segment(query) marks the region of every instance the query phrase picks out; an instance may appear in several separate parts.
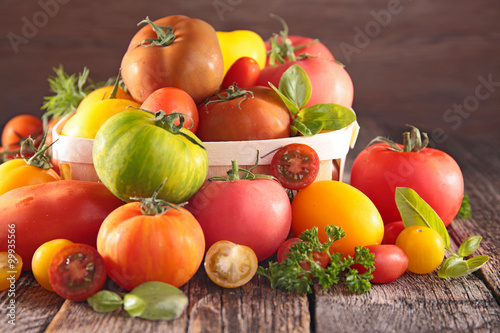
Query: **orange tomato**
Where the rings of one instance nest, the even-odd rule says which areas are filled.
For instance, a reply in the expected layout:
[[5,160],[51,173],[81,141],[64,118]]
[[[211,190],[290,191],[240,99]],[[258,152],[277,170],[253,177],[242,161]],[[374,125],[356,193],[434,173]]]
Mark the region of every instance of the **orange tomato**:
[[370,199],[360,191],[348,184],[332,180],[325,180],[316,182],[299,191],[292,202],[292,233],[296,238],[305,230],[317,227],[320,241],[325,242],[329,239],[324,229],[328,225],[341,226],[345,233],[345,237],[333,243],[330,248],[331,253],[336,252],[354,257],[355,247],[381,244],[384,233],[384,227],[382,219],[377,209]]
[[32,136],[34,140],[36,136],[37,137],[41,137],[43,130],[43,123],[40,118],[30,114],[21,114],[14,117],[8,121],[3,130],[1,140],[2,145],[10,150],[13,149],[19,149],[20,142],[30,136]]
[[23,159],[12,159],[0,165],[0,195],[5,193],[13,189],[24,186],[35,185],[60,180],[59,176],[52,168],[46,169],[30,165]]

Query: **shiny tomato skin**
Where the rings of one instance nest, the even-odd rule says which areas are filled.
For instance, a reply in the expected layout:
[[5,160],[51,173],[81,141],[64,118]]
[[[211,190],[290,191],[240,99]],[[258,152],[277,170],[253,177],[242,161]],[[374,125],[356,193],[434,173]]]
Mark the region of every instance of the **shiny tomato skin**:
[[33,275],[39,284],[44,288],[49,291],[54,291],[50,282],[49,273],[50,264],[55,255],[63,248],[73,243],[72,241],[65,239],[54,239],[43,244],[38,247],[33,256],[32,261],[32,271]]
[[161,87],[177,87],[187,92],[193,99],[198,104],[217,91],[223,78],[224,66],[222,53],[216,32],[210,24],[202,20],[181,15],[172,15],[153,21],[157,25],[165,27],[172,26],[175,37],[173,43],[167,46],[137,46],[146,39],[157,38],[157,34],[153,30],[151,25],[146,24],[134,35],[124,56],[121,63],[121,74],[125,85],[134,99],[141,104],[152,93]]
[[41,138],[43,131],[43,124],[42,120],[38,117],[30,114],[21,114],[15,116],[8,121],[4,127],[2,133],[1,140],[1,144],[9,150],[19,148],[19,144],[21,140],[25,139],[30,136],[34,139],[37,138]]
[[289,233],[291,222],[291,208],[288,196],[282,186],[276,181],[269,179],[257,179],[253,180],[213,181],[199,190],[190,200],[186,208],[191,211],[202,227],[204,232],[207,249],[217,241],[226,240],[252,248],[260,261],[266,259],[275,253],[279,247],[286,239]]
[[[334,57],[330,50],[321,42],[315,42],[315,39],[308,37],[296,35],[289,35],[288,38],[291,43],[294,47],[303,45],[301,47],[294,51],[295,56],[298,57],[304,54],[311,56],[334,60]],[[272,45],[269,40],[265,42],[266,50],[270,51]],[[277,39],[278,43],[282,43],[282,37],[278,35]],[[266,64],[266,66],[269,66],[269,55]]]
[[384,237],[382,243],[385,244],[395,244],[395,242],[399,234],[404,230],[405,226],[403,221],[394,221],[396,222],[391,222],[384,225]]
[[[393,244],[382,244],[380,245],[371,245],[365,246],[370,252],[374,254],[375,263],[374,264],[375,268],[372,272],[373,277],[370,281],[371,283],[382,284],[393,282],[405,273],[409,262],[408,256],[402,248]],[[362,266],[358,264],[352,267],[358,270],[359,273],[363,273],[367,270]]]
[[63,298],[77,302],[82,302],[103,288],[107,278],[106,269],[103,259],[94,247],[84,244],[75,243],[67,245],[57,252],[50,262],[49,273],[50,284],[56,293]]
[[223,79],[220,89],[225,90],[230,86],[235,83],[236,83],[239,88],[249,88],[255,85],[260,74],[260,68],[258,62],[254,59],[250,57],[241,57],[234,62],[228,70]]
[[36,166],[28,165],[24,159],[12,159],[0,165],[0,195],[1,195],[13,189],[25,186],[33,185],[60,180],[60,176],[51,168],[47,169],[40,168]]
[[353,83],[349,75],[343,66],[331,59],[319,58],[306,58],[300,60],[292,61],[276,66],[269,66],[261,70],[261,73],[257,81],[256,85],[264,86],[268,87],[268,81],[278,88],[281,76],[292,65],[297,64],[305,70],[310,80],[312,87],[312,92],[311,97],[305,106],[311,106],[320,103],[332,103],[341,105],[348,108],[352,107],[353,97]]
[[200,123],[198,128],[197,135],[203,142],[218,141],[233,141],[264,140],[290,137],[290,115],[288,110],[285,105],[276,92],[270,88],[262,87],[252,87],[245,90],[252,92],[253,96],[249,93],[246,94],[246,98],[240,97],[227,101],[221,102],[216,102],[199,106]]
[[200,266],[205,252],[205,242],[202,228],[192,214],[182,207],[172,208],[162,215],[151,216],[143,215],[138,202],[131,202],[113,211],[102,224],[97,237],[97,249],[104,259],[109,277],[124,289],[131,290],[144,282],[153,281],[160,281],[179,287],[185,284],[196,272]]
[[274,155],[271,162],[271,175],[278,179],[282,186],[288,189],[295,190],[299,190],[304,188],[311,184],[316,178],[319,172],[320,162],[319,156],[313,148],[305,144],[297,143],[294,143],[281,147]]
[[[107,215],[116,208],[124,203],[115,197],[102,183],[71,180],[62,180],[43,184],[21,187],[10,191],[0,196],[0,239],[7,239],[8,224],[15,224],[16,238],[16,250],[23,259],[25,264],[22,270],[31,270],[31,263],[33,254],[39,246],[48,241],[59,238],[69,239],[74,242],[83,243],[95,246],[100,225]],[[7,246],[6,242],[0,242],[0,251],[7,251]]]
[[256,273],[258,265],[258,259],[253,250],[249,247],[224,240],[222,240],[213,244],[208,250],[205,256],[204,267],[209,278],[216,284],[225,288],[236,288],[242,286],[250,281]]
[[[285,261],[288,257],[288,253],[290,252],[290,248],[296,243],[301,241],[299,237],[294,237],[286,240],[279,248],[277,252],[277,259],[279,263]],[[328,254],[321,252],[313,252],[313,257],[314,261],[324,268],[327,266],[330,261]],[[305,269],[308,270],[310,269],[310,262],[303,262],[299,264]]]
[[453,158],[443,151],[427,147],[419,152],[396,152],[383,148],[388,146],[384,143],[379,143],[365,148],[356,158],[351,169],[351,184],[367,195],[377,207],[385,223],[402,220],[394,199],[396,187],[407,187],[411,188],[434,209],[443,221],[444,225],[448,226],[458,213],[462,202],[464,191],[464,182],[462,173],[459,166]]
[[[157,90],[150,94],[140,107],[141,109],[150,111],[155,113],[161,110],[168,114],[174,112],[185,114],[183,127],[189,130],[193,133],[196,133],[199,121],[198,109],[193,99],[184,91],[180,89],[172,87],[165,87]],[[179,120],[176,120],[175,124],[179,125]]]

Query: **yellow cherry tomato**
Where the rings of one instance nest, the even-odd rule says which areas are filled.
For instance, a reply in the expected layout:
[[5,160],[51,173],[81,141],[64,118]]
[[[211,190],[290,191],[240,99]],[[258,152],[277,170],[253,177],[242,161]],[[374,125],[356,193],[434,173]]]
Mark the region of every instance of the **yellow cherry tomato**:
[[10,288],[19,277],[21,273],[22,269],[23,262],[21,257],[17,253],[0,252],[0,291]]
[[345,256],[354,257],[356,246],[379,245],[382,241],[384,233],[384,226],[381,216],[372,201],[362,192],[348,184],[332,180],[324,180],[315,182],[299,191],[292,202],[292,233],[296,238],[305,230],[317,227],[319,240],[326,243],[328,237],[324,229],[328,225],[334,225],[342,228],[345,233],[345,237],[333,243],[330,248],[331,252],[341,253]]
[[60,180],[59,176],[52,168],[44,169],[37,166],[29,165],[28,162],[23,159],[13,159],[1,164],[0,167],[0,195],[1,195],[13,189],[25,186],[35,185],[48,182]]
[[236,31],[227,32],[217,31],[217,35],[222,52],[224,64],[224,76],[233,63],[241,57],[250,57],[256,60],[262,70],[266,64],[266,48],[263,40],[256,32],[245,30],[234,30]]
[[124,111],[131,107],[139,108],[141,104],[127,99],[111,98],[87,104],[85,108],[79,109],[80,110],[66,122],[62,129],[61,134],[67,136],[91,139],[94,139],[97,132],[103,123],[108,119],[114,115]]
[[403,249],[407,255],[409,260],[407,270],[417,274],[427,274],[437,269],[444,259],[445,249],[444,242],[439,234],[431,228],[415,225],[406,228],[400,232],[396,240],[395,244]]
[[47,242],[38,247],[34,254],[32,258],[32,271],[35,278],[42,287],[50,291],[54,291],[50,283],[49,275],[49,271],[50,263],[53,257],[63,248],[68,245],[73,244],[73,242],[69,240],[65,239],[55,239]]
[[[109,98],[109,94],[113,91],[114,86],[106,86],[97,89],[91,92],[81,101],[76,110],[76,114],[81,110],[87,109],[89,105]],[[116,99],[124,99],[134,101],[131,95],[127,93],[124,89],[118,87],[116,95]]]
[[204,267],[209,278],[216,284],[222,287],[229,288],[234,288],[239,287],[249,282],[256,273],[258,265],[258,260],[254,251],[249,247],[243,245],[239,245],[226,240],[222,240],[215,243],[210,247],[205,256]]

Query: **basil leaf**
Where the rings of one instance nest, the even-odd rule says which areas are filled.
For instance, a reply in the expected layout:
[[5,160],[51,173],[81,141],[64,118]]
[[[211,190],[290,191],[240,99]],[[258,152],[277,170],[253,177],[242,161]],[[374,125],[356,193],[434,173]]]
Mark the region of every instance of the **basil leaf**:
[[484,255],[480,255],[471,258],[467,260],[466,261],[467,267],[468,265],[469,271],[467,272],[471,273],[481,268],[489,259],[489,257]]
[[299,109],[304,107],[310,99],[312,91],[312,88],[310,80],[307,74],[303,68],[296,64],[294,64],[287,69],[282,75],[279,82],[279,91],[283,93],[292,103],[296,105]]
[[459,256],[465,257],[470,255],[474,253],[478,248],[483,237],[479,236],[471,236],[463,241],[459,248],[458,253]]
[[298,119],[294,119],[294,120],[291,125],[291,133],[293,134],[297,132],[299,132],[304,136],[312,136],[317,134],[322,130],[323,126],[322,127],[322,122],[318,121],[315,121],[303,122]]
[[417,225],[428,227],[436,231],[442,238],[446,248],[450,248],[450,240],[449,235],[441,219],[433,209],[411,188],[397,187],[395,193],[395,200],[405,226],[406,227]]
[[325,104],[322,103],[307,107],[300,110],[297,117],[301,122],[320,121],[322,124],[322,130],[331,131],[343,128],[353,123],[356,119],[355,113],[350,109],[343,106],[331,103],[332,104]]
[[292,115],[295,115],[299,113],[299,107],[295,104],[287,97],[281,92],[270,82],[268,82],[269,86],[277,93],[285,104]]
[[[447,258],[445,268],[444,272],[445,278],[448,277],[455,278],[467,275],[469,270],[467,263],[465,261],[464,262],[462,257],[459,257],[454,256]],[[441,274],[438,273],[441,278]]]
[[104,313],[108,312],[112,312],[120,308],[123,303],[122,297],[116,293],[111,291],[105,290],[101,290],[93,295],[87,299],[88,304],[92,307],[94,311]]
[[124,296],[124,309],[133,317],[138,317],[151,320],[170,320],[179,317],[186,308],[188,304],[188,299],[181,290],[171,285],[162,282],[151,281],[142,284],[135,288],[129,293]]

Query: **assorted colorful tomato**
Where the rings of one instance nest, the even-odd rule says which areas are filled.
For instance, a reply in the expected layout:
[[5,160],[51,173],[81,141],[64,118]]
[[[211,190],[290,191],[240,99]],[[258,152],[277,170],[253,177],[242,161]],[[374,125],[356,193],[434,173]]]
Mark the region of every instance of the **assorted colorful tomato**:
[[[378,284],[390,283],[394,281],[404,274],[408,267],[409,259],[405,251],[399,246],[391,244],[383,244],[381,245],[367,245],[366,248],[375,255],[375,269],[372,273],[373,277],[370,282]],[[358,269],[359,273],[363,273],[367,270],[360,265],[356,265],[356,269]]]
[[32,260],[31,268],[34,276],[38,283],[44,288],[49,291],[54,291],[54,290],[50,282],[49,273],[50,264],[55,255],[63,248],[68,245],[73,244],[73,242],[69,240],[65,239],[55,239],[42,244],[39,246],[33,255]]

